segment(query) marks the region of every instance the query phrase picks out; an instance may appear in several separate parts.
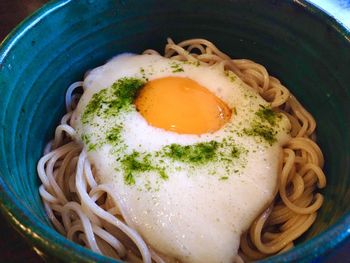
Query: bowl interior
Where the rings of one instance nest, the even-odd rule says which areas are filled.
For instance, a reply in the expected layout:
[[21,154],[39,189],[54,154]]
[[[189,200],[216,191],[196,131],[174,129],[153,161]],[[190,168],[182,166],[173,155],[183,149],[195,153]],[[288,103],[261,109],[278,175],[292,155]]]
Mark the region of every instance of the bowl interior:
[[[66,89],[72,82],[81,80],[87,70],[102,64],[115,55],[124,52],[140,52],[150,47],[161,52],[168,36],[178,41],[190,38],[205,38],[213,42],[223,51],[236,58],[249,58],[266,66],[270,74],[280,79],[313,115],[317,121],[318,141],[324,153],[326,162],[327,187],[324,191],[325,202],[314,225],[300,240],[293,251],[270,259],[275,260],[299,259],[316,256],[343,240],[348,234],[345,230],[350,228],[349,212],[350,208],[350,109],[349,67],[350,61],[350,34],[336,24],[334,20],[302,1],[275,1],[271,0],[255,1],[237,0],[220,2],[205,0],[199,2],[194,0],[182,1],[131,0],[125,1],[62,0],[47,5],[18,28],[3,45],[0,55],[0,171],[2,188],[1,197],[4,203],[3,209],[7,215],[32,241],[40,249],[66,260],[70,257],[83,261],[96,260],[101,262],[108,259],[96,255],[65,240],[51,229],[38,194],[37,162],[46,143],[52,138],[54,130],[64,112],[64,96]],[[332,232],[323,232],[334,224]]]

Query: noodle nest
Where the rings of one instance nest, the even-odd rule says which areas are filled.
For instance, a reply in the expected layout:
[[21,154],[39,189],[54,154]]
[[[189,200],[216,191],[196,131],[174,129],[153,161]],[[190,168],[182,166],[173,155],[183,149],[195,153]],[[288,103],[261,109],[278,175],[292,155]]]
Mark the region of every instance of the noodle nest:
[[[283,147],[283,160],[280,167],[278,187],[274,201],[255,220],[248,231],[242,235],[239,254],[237,261],[248,261],[260,259],[292,249],[295,240],[308,230],[316,219],[317,213],[323,202],[323,197],[317,190],[326,186],[326,179],[322,169],[324,161],[322,153],[315,141],[315,132],[316,124],[314,119],[279,80],[269,75],[263,66],[247,59],[232,59],[221,51],[212,43],[203,39],[190,39],[177,44],[168,38],[164,56],[176,60],[194,62],[207,65],[218,65],[225,71],[232,71],[270,103],[272,108],[285,114],[291,122],[291,138]],[[164,262],[166,257],[155,252],[132,227],[132,222],[123,216],[125,209],[119,202],[118,194],[112,191],[108,185],[98,183],[98,178],[87,157],[85,149],[75,140],[76,132],[70,124],[71,118],[83,91],[83,82],[76,82],[69,87],[66,94],[66,114],[62,117],[60,125],[57,126],[54,139],[47,145],[37,167],[42,184],[39,189],[47,214],[57,231],[69,239],[102,255],[133,262]],[[144,54],[159,54],[153,50],[145,50]]]

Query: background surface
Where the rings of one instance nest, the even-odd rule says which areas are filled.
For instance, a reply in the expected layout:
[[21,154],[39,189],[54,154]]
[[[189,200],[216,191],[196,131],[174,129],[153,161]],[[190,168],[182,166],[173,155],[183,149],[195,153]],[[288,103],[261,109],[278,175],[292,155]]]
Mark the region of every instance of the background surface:
[[[41,263],[43,261],[22,238],[21,236],[10,227],[0,214],[0,262],[24,262],[29,263],[36,262]],[[0,41],[2,41],[11,30],[27,16],[29,15],[48,1],[42,0],[0,0]],[[342,24],[350,29],[350,0],[309,0],[332,15],[342,23]],[[341,262],[350,263],[350,239],[346,244],[331,253],[323,258],[313,262],[330,262],[334,263]]]

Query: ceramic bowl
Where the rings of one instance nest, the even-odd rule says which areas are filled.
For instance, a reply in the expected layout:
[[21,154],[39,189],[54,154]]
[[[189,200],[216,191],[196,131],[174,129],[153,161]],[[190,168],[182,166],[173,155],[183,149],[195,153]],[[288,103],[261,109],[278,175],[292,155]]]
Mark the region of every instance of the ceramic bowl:
[[67,240],[52,228],[46,216],[38,192],[39,183],[36,171],[36,165],[46,143],[52,138],[55,127],[64,112],[64,95],[67,87],[74,81],[81,80],[87,70],[102,64],[115,55],[122,52],[139,52],[148,48],[162,50],[168,35],[176,41],[199,37],[211,40],[222,50],[234,57],[251,59],[266,66],[269,71],[286,85],[316,118],[318,141],[324,153],[326,162],[325,171],[329,183],[324,191],[325,201],[315,224],[297,243],[295,248],[285,253],[266,259],[271,262],[290,261],[308,261],[326,253],[345,241],[350,234],[350,87],[350,33],[333,19],[305,1],[245,0],[204,0],[200,1],[154,0],[62,0],[51,2],[20,24],[3,42],[0,51],[0,190],[1,209],[8,219],[31,243],[39,251],[62,262],[107,262],[111,259],[96,254]]

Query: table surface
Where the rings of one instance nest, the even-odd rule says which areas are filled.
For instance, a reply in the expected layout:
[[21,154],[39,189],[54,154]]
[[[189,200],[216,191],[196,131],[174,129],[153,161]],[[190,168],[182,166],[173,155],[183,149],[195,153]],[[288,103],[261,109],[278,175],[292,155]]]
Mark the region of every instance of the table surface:
[[[1,235],[0,240],[0,262],[13,262],[40,263],[44,261],[31,249],[30,245],[25,242],[20,235],[11,228],[3,217],[0,214],[0,231]],[[23,19],[48,1],[43,0],[0,0],[0,41]],[[344,25],[350,27],[350,0],[310,0],[338,18]],[[350,240],[344,245],[333,252],[325,258],[314,261],[316,262],[330,262],[334,263],[339,262],[350,262]]]

